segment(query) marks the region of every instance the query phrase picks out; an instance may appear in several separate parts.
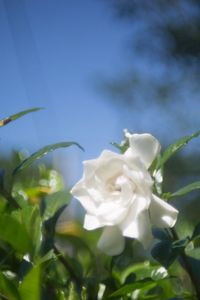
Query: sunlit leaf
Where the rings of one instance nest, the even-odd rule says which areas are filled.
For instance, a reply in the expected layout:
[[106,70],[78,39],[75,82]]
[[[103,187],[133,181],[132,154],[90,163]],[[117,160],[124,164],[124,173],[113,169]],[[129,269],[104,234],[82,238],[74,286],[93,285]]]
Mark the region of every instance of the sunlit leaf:
[[52,217],[60,208],[69,203],[70,197],[69,192],[65,191],[60,191],[55,193],[47,195],[44,199],[44,210],[43,219],[46,220]]
[[84,149],[77,143],[72,141],[73,142],[62,142],[54,144],[48,145],[42,148],[24,160],[14,169],[13,174],[15,174],[20,171],[24,169],[25,168],[29,167],[35,160],[39,159],[50,152],[51,152],[57,149],[62,148],[69,147],[73,145],[75,145],[78,147],[82,150]]
[[5,215],[0,215],[0,239],[8,243],[17,251],[21,253],[25,253],[31,251],[32,247],[32,244],[29,236],[26,230],[22,224],[18,222],[15,218],[9,215],[3,214]]
[[111,142],[111,146],[112,145],[119,150],[122,154],[128,149],[129,145],[128,141],[124,141],[126,142],[119,144],[115,142]]
[[[2,273],[0,273],[0,298],[3,299],[16,300],[21,300],[17,288],[14,283],[10,280]],[[1,295],[3,295],[7,298],[1,298]]]
[[36,107],[34,108],[33,108],[26,110],[20,112],[5,118],[1,120],[0,121],[0,127],[4,126],[11,122],[12,121],[22,117],[23,116],[29,113],[34,112],[35,112],[42,109],[43,108]]
[[51,250],[47,252],[44,256],[40,257],[37,261],[37,264],[42,264],[52,260],[56,260],[57,259],[53,249],[51,249]]
[[33,253],[36,254],[37,254],[40,248],[42,241],[42,220],[40,214],[39,207],[36,205],[32,206],[26,206],[20,211],[22,220],[30,237],[32,238],[33,248]]
[[40,295],[41,291],[40,292],[41,286],[40,267],[40,265],[35,265],[37,266],[33,266],[33,267],[28,273],[25,277],[19,288],[19,290],[21,297],[22,300],[39,300],[41,299]]
[[69,291],[68,298],[66,299],[71,300],[80,300],[80,296],[77,292],[75,287],[73,283],[71,283],[69,289]]
[[157,283],[151,280],[143,280],[145,281],[136,282],[132,284],[127,284],[110,295],[110,298],[126,295],[132,292],[137,289],[141,289],[145,288],[151,289],[157,286]]
[[169,146],[164,152],[161,159],[160,160],[157,166],[157,169],[160,169],[168,160],[168,159],[183,147],[190,141],[194,138],[198,137],[200,134],[200,130],[195,133],[189,136],[186,136],[180,139],[174,143]]
[[200,260],[200,248],[187,249],[186,247],[186,252],[187,256],[189,256],[195,259]]
[[193,183],[192,183],[182,188],[175,192],[176,193],[171,194],[170,198],[173,197],[182,196],[186,194],[195,190],[200,189],[200,181],[198,181]]

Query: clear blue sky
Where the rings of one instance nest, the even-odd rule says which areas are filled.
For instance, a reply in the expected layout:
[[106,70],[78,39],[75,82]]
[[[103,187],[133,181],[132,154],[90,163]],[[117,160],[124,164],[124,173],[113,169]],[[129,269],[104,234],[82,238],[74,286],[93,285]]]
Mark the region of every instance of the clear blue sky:
[[[0,34],[1,38],[0,49],[0,89],[1,117],[35,106],[45,107],[45,110],[25,117],[3,128],[1,132],[1,149],[16,148],[21,149],[27,148],[31,152],[47,144],[61,141],[76,140],[85,148],[86,152],[82,154],[75,150],[72,155],[77,169],[82,159],[96,157],[103,149],[107,147],[110,141],[119,140],[121,135],[119,117],[115,109],[95,87],[97,77],[111,75],[122,66],[123,45],[127,38],[128,30],[113,19],[111,11],[104,1],[92,0],[50,0],[46,1],[34,0],[0,0]],[[62,150],[59,154],[66,156]]]

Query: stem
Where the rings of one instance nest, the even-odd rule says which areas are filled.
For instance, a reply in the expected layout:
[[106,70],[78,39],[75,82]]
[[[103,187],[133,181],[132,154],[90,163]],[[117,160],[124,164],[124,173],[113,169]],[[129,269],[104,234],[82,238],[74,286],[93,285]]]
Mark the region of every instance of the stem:
[[7,297],[0,293],[0,298],[2,299],[9,300]]
[[79,291],[81,291],[82,287],[82,283],[79,277],[78,277],[70,263],[67,262],[69,261],[67,261],[56,247],[54,244],[53,249],[54,247],[54,251],[58,258],[65,268],[70,274],[72,279],[76,285]]
[[[190,278],[196,292],[197,299],[200,300],[200,288],[196,278],[194,274],[191,266],[187,256],[183,250],[180,255],[180,256],[182,259],[185,266],[185,268]],[[173,228],[171,228],[170,231],[172,235],[174,240],[179,240],[179,237],[175,229]]]

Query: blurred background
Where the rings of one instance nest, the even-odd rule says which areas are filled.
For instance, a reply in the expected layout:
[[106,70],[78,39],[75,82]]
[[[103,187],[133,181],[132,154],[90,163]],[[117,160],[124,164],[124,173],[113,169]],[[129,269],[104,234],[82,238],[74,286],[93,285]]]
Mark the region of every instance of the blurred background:
[[[63,141],[75,140],[85,148],[85,152],[75,149],[59,150],[50,156],[56,168],[62,172],[66,186],[72,185],[81,176],[82,170],[81,160],[95,158],[104,148],[113,148],[109,143],[113,141],[120,142],[122,138],[122,129],[127,128],[132,132],[150,132],[159,139],[164,147],[178,138],[192,133],[200,128],[199,112],[200,108],[199,96],[200,92],[199,82],[200,70],[200,1],[196,0],[187,1],[181,0],[166,1],[162,0],[149,1],[113,0],[51,0],[47,1],[31,0],[0,0],[0,89],[1,117],[35,106],[44,107],[45,110],[32,114],[1,129],[1,151],[4,156],[14,149],[32,152],[47,144]],[[174,191],[182,185],[200,179],[199,151],[200,141],[197,139],[166,165],[166,191]],[[193,193],[182,202],[183,211],[188,211],[197,195]],[[190,217],[193,222],[199,217],[198,210],[191,210]]]

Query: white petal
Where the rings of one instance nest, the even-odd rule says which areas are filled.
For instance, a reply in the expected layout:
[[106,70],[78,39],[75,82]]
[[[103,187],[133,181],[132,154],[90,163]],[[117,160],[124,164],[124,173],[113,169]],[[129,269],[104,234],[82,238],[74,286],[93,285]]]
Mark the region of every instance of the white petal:
[[84,228],[88,230],[92,230],[103,226],[105,225],[101,223],[99,218],[95,217],[97,216],[94,216],[87,214],[85,215],[84,224]]
[[167,203],[163,200],[154,195],[153,194],[152,200],[150,205],[149,210],[151,221],[152,224],[159,227],[163,228],[172,227],[174,226],[177,220],[178,210],[173,207]]
[[97,210],[97,216],[102,218],[104,221],[105,222],[104,225],[116,225],[124,219],[127,213],[128,208],[127,207],[123,207],[123,202],[111,201],[107,202],[105,202],[101,204]]
[[143,245],[145,249],[149,247],[153,240],[153,238],[152,234],[150,221],[149,214],[147,210],[146,210],[139,214],[139,215],[137,219],[138,229],[138,238],[137,238]]
[[96,210],[96,206],[94,201],[90,196],[88,193],[87,189],[84,186],[84,184],[81,179],[76,185],[72,188],[71,193],[82,205],[85,209],[85,210],[91,214],[94,214]]
[[112,256],[120,254],[123,250],[125,245],[125,240],[120,231],[116,226],[108,226],[110,227],[105,227],[101,236],[98,242],[98,248],[108,255]]
[[135,199],[134,203],[130,209],[129,213],[126,218],[120,225],[123,235],[129,237],[134,238],[142,242],[142,243],[146,248],[148,246],[152,239],[151,229],[148,211],[148,207],[149,199],[141,198],[143,197],[139,197]]
[[129,136],[129,141],[130,147],[125,153],[126,156],[136,158],[134,157],[139,157],[146,167],[147,168],[149,168],[151,164],[159,152],[161,147],[157,139],[151,135],[149,134],[133,134]]

